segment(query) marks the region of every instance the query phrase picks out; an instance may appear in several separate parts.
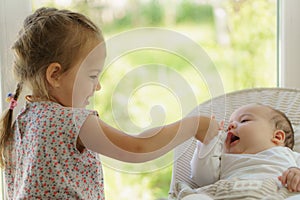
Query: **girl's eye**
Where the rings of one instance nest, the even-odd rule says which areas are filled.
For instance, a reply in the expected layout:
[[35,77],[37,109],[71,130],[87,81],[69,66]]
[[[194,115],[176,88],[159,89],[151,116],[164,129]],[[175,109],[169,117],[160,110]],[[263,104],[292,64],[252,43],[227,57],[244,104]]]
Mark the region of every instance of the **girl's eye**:
[[98,77],[99,76],[93,75],[89,77],[92,79],[97,79]]

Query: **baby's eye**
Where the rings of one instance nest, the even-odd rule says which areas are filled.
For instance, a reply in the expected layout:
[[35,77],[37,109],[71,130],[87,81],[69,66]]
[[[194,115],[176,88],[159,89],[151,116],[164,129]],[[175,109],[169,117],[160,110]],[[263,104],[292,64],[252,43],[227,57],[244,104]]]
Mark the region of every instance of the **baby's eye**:
[[243,119],[242,118],[241,123],[244,123],[250,121],[250,119]]

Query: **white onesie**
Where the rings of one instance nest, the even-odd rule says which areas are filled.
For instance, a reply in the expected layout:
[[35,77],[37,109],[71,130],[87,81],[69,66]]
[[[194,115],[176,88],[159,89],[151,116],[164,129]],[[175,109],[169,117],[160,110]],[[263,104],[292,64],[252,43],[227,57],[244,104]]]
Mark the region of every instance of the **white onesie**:
[[205,145],[200,142],[197,143],[197,147],[191,161],[191,178],[200,187],[214,183],[219,180],[250,179],[256,179],[261,180],[269,178],[273,178],[277,180],[277,177],[281,175],[286,170],[291,167],[300,167],[300,154],[286,147],[274,147],[256,154],[229,154],[223,152],[223,147],[225,136],[227,135],[220,131],[219,133],[209,144]]

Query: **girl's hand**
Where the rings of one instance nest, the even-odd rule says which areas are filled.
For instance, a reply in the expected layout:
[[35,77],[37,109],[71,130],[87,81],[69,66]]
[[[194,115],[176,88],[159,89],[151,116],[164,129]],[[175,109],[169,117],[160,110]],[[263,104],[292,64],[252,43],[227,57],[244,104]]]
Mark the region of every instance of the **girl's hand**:
[[283,172],[282,176],[279,176],[278,178],[281,182],[283,186],[287,187],[287,189],[291,192],[300,192],[300,169],[296,167],[292,167]]
[[224,126],[224,121],[222,121],[219,123],[215,120],[215,116],[213,115],[212,114],[208,130],[207,131],[205,138],[203,142],[204,144],[208,144],[217,134],[218,136],[218,132],[221,130],[223,130]]

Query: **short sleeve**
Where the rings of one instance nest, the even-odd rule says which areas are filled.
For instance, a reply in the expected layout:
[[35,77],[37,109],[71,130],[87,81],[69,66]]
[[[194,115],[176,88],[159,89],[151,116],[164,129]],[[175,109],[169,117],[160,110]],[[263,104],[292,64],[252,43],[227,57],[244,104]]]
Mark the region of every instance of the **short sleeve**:
[[77,129],[78,129],[78,134],[80,130],[85,121],[89,115],[91,115],[98,116],[98,115],[97,111],[84,109],[73,109],[72,116],[73,114],[73,119]]

